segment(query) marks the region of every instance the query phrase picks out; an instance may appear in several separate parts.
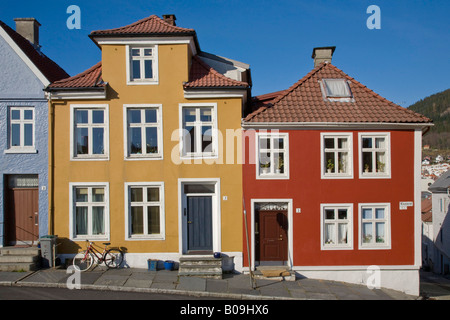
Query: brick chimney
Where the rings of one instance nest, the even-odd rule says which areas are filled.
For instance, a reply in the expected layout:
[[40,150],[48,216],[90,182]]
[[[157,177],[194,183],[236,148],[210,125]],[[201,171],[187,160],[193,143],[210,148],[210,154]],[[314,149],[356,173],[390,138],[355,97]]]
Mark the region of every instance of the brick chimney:
[[175,19],[176,21],[176,18],[174,14],[165,14],[167,15],[163,15],[163,20],[167,23],[173,26],[176,26]]
[[321,63],[326,62],[331,63],[333,54],[336,48],[335,46],[330,46],[332,47],[317,47],[313,49],[312,57],[314,60],[314,67],[315,67]]
[[39,41],[39,27],[42,25],[34,18],[15,18],[14,20],[16,23],[16,32],[18,33],[31,42],[36,49],[40,48]]

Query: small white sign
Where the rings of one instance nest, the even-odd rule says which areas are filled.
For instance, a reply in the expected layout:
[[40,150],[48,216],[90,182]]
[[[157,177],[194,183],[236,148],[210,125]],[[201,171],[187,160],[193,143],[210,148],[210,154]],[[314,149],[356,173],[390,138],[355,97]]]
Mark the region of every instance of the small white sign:
[[399,204],[400,210],[407,210],[408,207],[411,207],[415,204],[411,201],[406,201],[404,202],[400,202]]
[[296,208],[296,213],[301,213],[301,208]]

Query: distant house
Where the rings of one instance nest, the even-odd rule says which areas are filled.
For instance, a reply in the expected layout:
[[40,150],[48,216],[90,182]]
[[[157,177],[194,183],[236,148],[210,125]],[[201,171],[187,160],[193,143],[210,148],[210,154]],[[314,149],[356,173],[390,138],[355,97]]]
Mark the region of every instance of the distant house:
[[432,258],[434,250],[433,235],[432,210],[432,200],[430,194],[422,198],[421,208],[422,230],[422,267],[427,270],[432,269],[432,263],[433,259]]
[[434,233],[433,242],[434,242],[433,263],[432,265],[434,273],[449,274],[450,257],[450,194],[449,196],[450,189],[450,170],[441,175],[429,189],[432,193],[432,206],[433,216],[432,221]]
[[17,32],[0,20],[0,63],[1,67],[0,82],[0,231],[0,246],[31,244],[37,240],[40,236],[48,234],[48,103],[43,89],[52,82],[69,76],[53,61],[43,54],[39,41],[39,22],[33,18],[15,19]]

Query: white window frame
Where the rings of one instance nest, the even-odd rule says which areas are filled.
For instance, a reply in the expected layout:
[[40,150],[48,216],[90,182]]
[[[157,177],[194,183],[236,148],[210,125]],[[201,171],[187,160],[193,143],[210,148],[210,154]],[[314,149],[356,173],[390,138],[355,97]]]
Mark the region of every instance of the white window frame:
[[[158,61],[158,45],[139,45],[126,45],[126,67],[127,85],[155,85],[159,84]],[[141,67],[141,79],[132,79],[132,60],[140,60],[141,62],[140,69]],[[142,56],[136,58],[131,55],[131,50],[138,49],[142,50],[147,49],[152,49],[152,57],[147,57]],[[145,73],[145,69],[143,66],[145,60],[151,60],[152,64],[153,78],[146,79],[142,77]]]
[[[125,240],[165,240],[165,197],[164,182],[133,182],[131,183],[125,183]],[[150,202],[146,201],[146,192],[143,192],[143,202],[139,204],[145,207],[150,206],[159,206],[160,210],[160,234],[151,234],[145,233],[145,229],[148,227],[147,220],[147,216],[144,210],[143,218],[144,220],[144,234],[140,235],[131,235],[131,203],[130,192],[131,188],[149,188],[147,187],[159,188],[159,202]]]
[[[7,153],[36,153],[35,143],[36,123],[35,119],[36,115],[34,107],[10,106],[8,109],[8,121],[9,119],[8,128],[8,149],[3,152]],[[12,145],[12,125],[19,125],[20,129],[20,145],[16,146]],[[32,124],[32,146],[25,146],[25,124]],[[12,111],[19,111],[20,113],[19,119],[12,119]],[[25,119],[25,111],[32,111],[33,116],[32,119]]]
[[[86,240],[99,240],[110,241],[110,228],[109,205],[109,182],[95,182],[81,183],[76,183],[69,183],[69,231],[70,239],[75,241]],[[91,193],[92,188],[104,188],[104,202],[101,203],[104,204],[104,221],[105,235],[92,235],[92,207],[97,205],[100,203],[89,201]],[[88,202],[83,203],[83,206],[88,206],[88,235],[78,235],[75,233],[76,221],[76,209],[75,211],[76,203],[75,192],[76,188],[88,188]]]
[[[369,250],[378,249],[384,250],[387,249],[391,249],[391,207],[390,203],[359,203],[359,213],[358,222],[359,228],[358,236],[359,248],[360,250],[369,249]],[[375,236],[376,228],[375,226],[376,222],[381,222],[385,223],[385,243],[376,243],[376,239],[374,243],[364,243],[362,238],[363,230],[362,224],[365,222],[372,223],[372,235]],[[372,218],[363,220],[362,215],[362,211],[364,208],[368,208],[372,209]],[[375,212],[377,208],[384,208],[384,219],[376,219]]]
[[[391,179],[391,151],[390,136],[390,132],[359,132],[358,135],[358,144],[359,172],[359,178],[364,179]],[[375,141],[376,138],[385,138],[385,148],[376,148],[374,142],[372,144],[372,148],[363,148],[363,138],[371,138]],[[384,151],[386,160],[385,164],[385,172],[377,172],[376,169],[377,166],[376,161],[376,152],[382,152]],[[372,168],[376,170],[372,172],[366,172],[363,163],[363,152],[372,152]]]
[[[321,179],[353,179],[353,137],[352,133],[337,133],[325,132],[320,134],[321,144]],[[338,163],[338,152],[347,152],[348,158],[346,166],[347,168],[347,172],[339,173],[339,164],[336,169],[336,163]],[[336,172],[328,172],[326,168],[328,166],[325,162],[326,157],[325,156],[326,152],[330,153],[334,153],[334,166],[333,170]],[[347,139],[348,148],[344,149],[338,149],[337,146],[338,146],[337,142],[339,138],[343,138]],[[329,149],[325,149],[325,139],[329,138],[334,138],[335,148]]]
[[[179,139],[180,159],[216,159],[219,157],[218,144],[218,126],[217,107],[217,103],[184,103],[179,105]],[[186,152],[184,149],[184,138],[183,117],[183,108],[196,108],[196,120],[189,123],[194,126],[196,131],[196,152]],[[206,123],[212,127],[212,152],[205,152],[201,151],[202,147],[201,132],[201,126]],[[211,108],[211,112],[212,122],[204,122],[200,121],[199,115],[202,108]]]
[[[256,141],[255,146],[256,158],[256,179],[289,179],[289,133],[271,132],[260,132],[262,131],[256,133]],[[284,153],[284,173],[276,173],[277,169],[270,165],[268,173],[261,173],[260,152],[270,153],[270,164],[275,163],[274,158],[274,154],[280,151]],[[284,140],[283,145],[284,145],[283,149],[278,149],[276,150],[272,149],[273,143],[273,139],[279,139],[281,138]],[[260,139],[271,139],[271,144],[270,148],[266,149],[260,149]]]
[[[124,141],[124,156],[125,160],[159,160],[163,159],[163,127],[162,104],[125,104],[123,107]],[[144,152],[140,155],[136,154],[131,154],[129,141],[130,141],[131,127],[137,128],[141,128],[141,138],[144,142],[146,138],[146,132],[145,128],[149,127],[153,127],[157,128],[158,140],[158,153],[151,153],[147,154],[143,146],[142,151]],[[128,111],[131,109],[141,109],[141,123],[137,124],[130,124],[128,118]],[[146,109],[155,109],[157,112],[157,123],[148,123],[142,122],[142,119],[145,119],[145,112],[142,111]]]
[[[75,161],[82,160],[80,161],[86,160],[90,161],[95,160],[109,160],[109,104],[87,104],[85,105],[70,105],[70,159]],[[76,146],[76,136],[75,131],[77,127],[75,123],[76,117],[74,112],[79,109],[84,109],[88,110],[88,124],[82,124],[81,127],[88,128],[89,132],[88,138],[89,152],[87,155],[77,155]],[[104,154],[92,154],[92,129],[96,127],[100,127],[104,128]],[[92,110],[104,110],[104,124],[92,124]]]
[[[353,236],[353,204],[349,203],[345,204],[320,204],[320,224],[321,222],[320,236],[321,250],[353,250],[354,245]],[[347,224],[347,244],[333,243],[328,243],[325,239],[325,224],[334,224],[334,233],[337,240],[338,234],[338,227],[339,221]],[[325,219],[325,209],[331,209],[335,211],[335,218],[330,220]],[[338,209],[347,209],[347,219],[338,219]]]

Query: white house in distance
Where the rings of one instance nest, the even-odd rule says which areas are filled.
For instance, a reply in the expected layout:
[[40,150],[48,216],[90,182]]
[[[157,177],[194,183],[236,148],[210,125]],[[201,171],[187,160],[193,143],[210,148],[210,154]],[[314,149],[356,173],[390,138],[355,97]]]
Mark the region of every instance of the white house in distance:
[[450,170],[448,170],[428,188],[432,193],[432,215],[434,248],[434,252],[432,260],[432,271],[436,273],[447,274],[449,273],[450,257],[450,213],[449,215],[450,207]]

